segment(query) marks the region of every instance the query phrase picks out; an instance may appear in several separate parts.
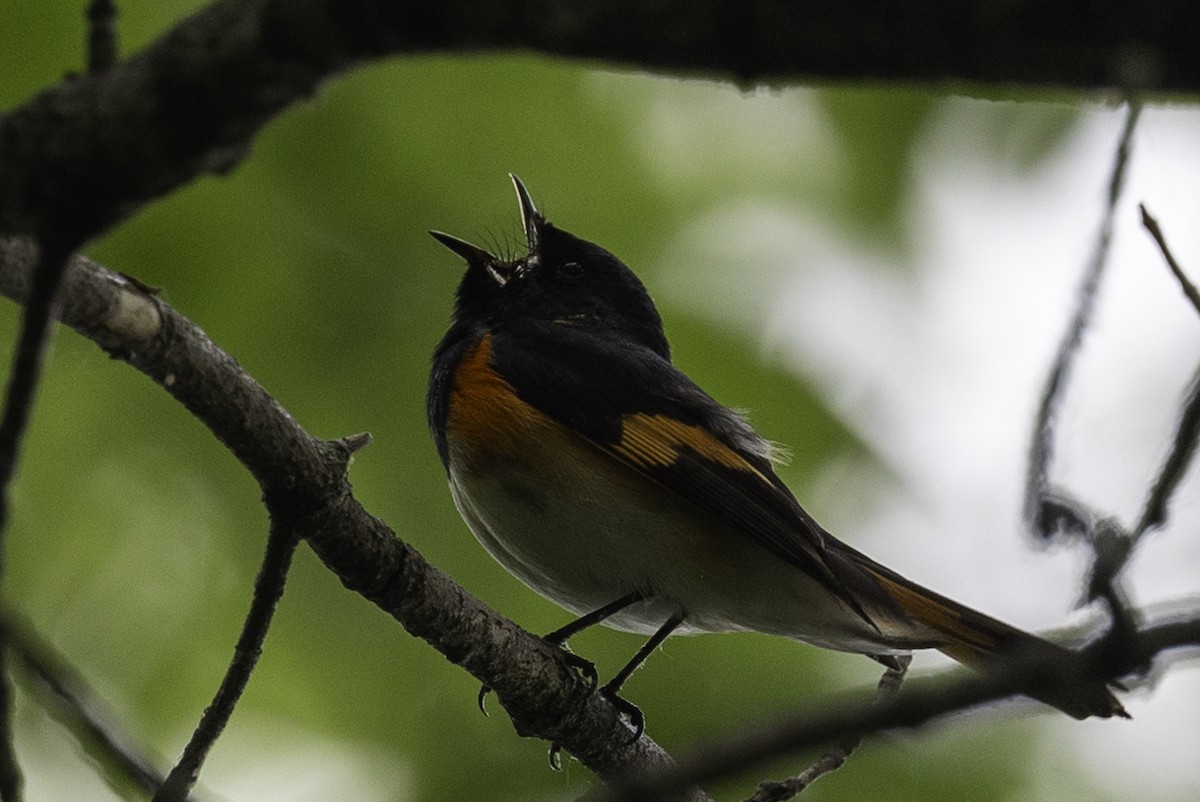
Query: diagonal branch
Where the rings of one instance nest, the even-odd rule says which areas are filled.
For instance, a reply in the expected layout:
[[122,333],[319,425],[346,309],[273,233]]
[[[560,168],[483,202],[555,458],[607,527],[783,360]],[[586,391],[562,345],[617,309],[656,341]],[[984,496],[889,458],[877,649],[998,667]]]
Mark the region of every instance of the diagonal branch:
[[1142,225],[1154,240],[1172,273],[1180,285],[1182,291],[1195,310],[1200,314],[1200,290],[1192,283],[1167,244],[1165,237],[1156,218],[1151,215],[1144,204],[1139,204],[1139,209]]
[[[261,486],[269,515],[289,521],[346,587],[367,597],[413,633],[492,688],[520,734],[558,742],[604,779],[671,766],[670,757],[647,736],[628,744],[628,730],[615,709],[567,665],[558,649],[523,630],[470,595],[363,508],[353,496],[345,474],[352,446],[343,441],[327,442],[310,436],[274,399],[191,322],[129,280],[79,256],[71,260],[61,291],[60,320],[151,378],[203,422],[252,473]],[[29,239],[0,239],[0,294],[21,301],[27,293],[36,250]],[[697,790],[688,799],[707,799]]]
[[114,788],[152,792],[162,782],[162,776],[154,766],[154,762],[113,725],[113,715],[101,702],[84,677],[31,626],[14,611],[0,607],[0,627],[9,650],[36,681],[35,689],[54,701],[46,706],[60,719],[95,763],[100,767]]

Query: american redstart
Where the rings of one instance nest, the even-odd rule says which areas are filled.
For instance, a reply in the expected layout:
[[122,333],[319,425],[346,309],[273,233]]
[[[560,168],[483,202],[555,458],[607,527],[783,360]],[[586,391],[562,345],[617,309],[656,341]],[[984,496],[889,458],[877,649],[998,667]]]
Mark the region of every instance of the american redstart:
[[[802,508],[772,468],[772,447],[739,415],[717,402],[674,366],[660,316],[640,279],[614,255],[549,223],[537,210],[521,181],[513,176],[529,253],[505,260],[460,239],[435,231],[432,236],[467,261],[449,330],[434,353],[427,403],[429,421],[456,506],[470,529],[495,559],[525,584],[581,618],[546,637],[556,643],[595,623],[652,636],[629,664],[601,689],[642,728],[640,712],[616,694],[623,681],[671,633],[759,631],[837,650],[862,653],[878,659],[931,647],[984,672],[1012,658],[1066,655],[1068,650],[973,610],[913,583],[831,536]],[[1075,717],[1127,715],[1105,683],[1093,682],[1067,688],[1031,689],[1030,695]]]

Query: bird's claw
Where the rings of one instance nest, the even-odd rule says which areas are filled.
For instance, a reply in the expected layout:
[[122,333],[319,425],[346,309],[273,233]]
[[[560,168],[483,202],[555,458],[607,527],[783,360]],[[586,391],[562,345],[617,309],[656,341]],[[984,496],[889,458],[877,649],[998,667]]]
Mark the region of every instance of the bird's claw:
[[484,716],[489,716],[486,706],[486,696],[493,690],[488,684],[482,684],[479,691],[477,699],[477,705],[479,709]]
[[568,666],[574,669],[584,678],[588,685],[589,693],[595,692],[598,685],[598,677],[596,669],[593,663],[563,648],[562,653],[564,659]]
[[619,712],[625,715],[633,727],[634,733],[626,744],[632,744],[638,741],[645,732],[645,716],[639,707],[618,695],[616,690],[606,686],[599,691]]
[[[645,717],[639,707],[619,696],[616,690],[606,686],[599,691],[616,709],[628,719],[633,728],[633,733],[626,745],[631,745],[637,742],[645,732]],[[561,759],[562,745],[556,742],[552,742],[548,751],[548,761],[551,769],[555,771],[562,771]],[[594,677],[594,667],[591,672]]]

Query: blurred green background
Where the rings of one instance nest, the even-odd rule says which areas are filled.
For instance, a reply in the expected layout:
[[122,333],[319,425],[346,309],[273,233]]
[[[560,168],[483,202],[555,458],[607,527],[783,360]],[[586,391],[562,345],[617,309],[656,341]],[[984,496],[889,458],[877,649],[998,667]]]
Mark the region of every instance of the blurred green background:
[[[671,243],[706,214],[741,195],[783,206],[886,254],[896,282],[909,282],[914,245],[904,206],[914,180],[912,156],[946,99],[917,90],[833,88],[742,93],[720,84],[633,75],[518,56],[392,60],[345,75],[265,129],[249,158],[228,177],[202,179],[145,210],[88,250],[92,258],[154,286],[238,360],[315,435],[332,438],[369,430],[375,443],[357,457],[350,476],[361,502],[471,591],[535,633],[559,627],[567,616],[507,576],[473,541],[454,510],[424,422],[427,357],[443,332],[461,265],[425,233],[435,227],[483,244],[520,242],[518,218],[506,172],[521,175],[548,218],[614,251],[639,272],[659,301],[680,364],[723,402],[752,410],[756,427],[797,455],[780,473],[802,499],[818,492],[830,466],[887,481],[888,470],[817,386],[763,348],[761,321],[709,313],[713,303],[689,304]],[[267,528],[256,485],[214,438],[152,383],[65,330],[57,338],[18,479],[3,593],[88,676],[127,731],[166,761],[175,757],[219,681],[246,608]],[[302,547],[263,658],[244,700],[201,777],[201,800],[368,800],[551,799],[576,795],[594,781],[577,763],[555,774],[545,767],[545,743],[517,738],[497,704],[487,719],[475,707],[476,682],[340,584]],[[877,673],[868,661],[751,634],[672,640],[626,688],[647,714],[650,734],[671,751],[820,697],[824,691],[869,686]],[[872,742],[846,768],[811,791],[819,799],[985,800],[1106,797],[1103,778],[1066,758],[1052,790],[1032,788],[1028,768],[1055,747],[1040,734],[1041,721],[1002,713]],[[9,1],[0,11],[0,107],[10,108],[81,64],[82,6]],[[18,711],[21,752],[32,800],[117,798],[62,729],[23,690]],[[1059,97],[1052,103],[1000,104],[972,129],[977,157],[1018,172],[1038,169],[1075,127],[1078,109]],[[122,47],[132,53],[200,3],[121,3]],[[639,645],[635,636],[595,630],[572,641],[608,675]],[[799,755],[715,789],[731,800],[765,776],[783,776],[804,763]],[[6,302],[0,311],[6,357],[19,312]],[[688,255],[696,276],[730,270],[727,263]],[[812,108],[826,121],[821,136],[804,127]],[[740,115],[770,121],[748,135]]]

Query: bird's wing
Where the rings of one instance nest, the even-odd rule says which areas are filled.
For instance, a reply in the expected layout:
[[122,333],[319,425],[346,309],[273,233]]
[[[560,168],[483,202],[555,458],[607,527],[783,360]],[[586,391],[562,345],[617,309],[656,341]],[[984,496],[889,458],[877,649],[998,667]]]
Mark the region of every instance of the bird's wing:
[[647,350],[631,355],[626,344],[573,335],[568,328],[553,338],[538,337],[536,351],[529,342],[497,336],[493,346],[493,366],[525,402],[589,440],[609,456],[693,504],[752,541],[811,575],[874,626],[872,619],[863,609],[864,592],[877,605],[895,609],[895,604],[877,584],[868,580],[866,588],[848,588],[844,571],[834,569],[827,558],[826,540],[831,538],[801,507],[772,469],[768,446],[740,416],[717,403],[668,361]]

